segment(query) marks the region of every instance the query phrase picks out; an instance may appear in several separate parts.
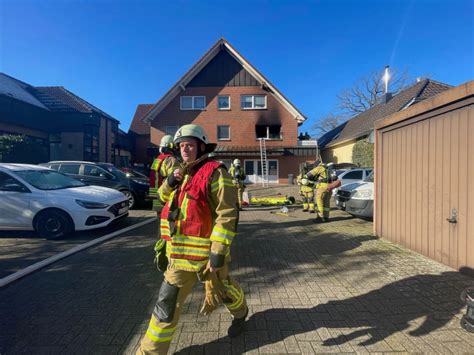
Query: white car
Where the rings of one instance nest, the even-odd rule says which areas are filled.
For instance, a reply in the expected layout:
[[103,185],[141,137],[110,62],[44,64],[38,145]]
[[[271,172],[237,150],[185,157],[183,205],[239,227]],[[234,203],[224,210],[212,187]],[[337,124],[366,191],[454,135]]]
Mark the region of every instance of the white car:
[[371,168],[353,168],[351,169],[339,172],[337,176],[338,178],[341,182],[341,187],[332,190],[332,196],[336,196],[338,191],[342,186],[353,183],[358,182],[360,182],[367,178],[372,172],[374,170]]
[[335,197],[336,206],[354,216],[369,219],[373,218],[374,192],[374,175],[372,173],[362,181],[348,184],[340,187]]
[[127,198],[119,191],[104,187],[86,185],[79,181],[51,169],[34,165],[18,164],[0,164],[0,230],[34,230],[41,236],[51,239],[63,237],[72,232],[104,227],[116,219],[128,215],[129,206]]

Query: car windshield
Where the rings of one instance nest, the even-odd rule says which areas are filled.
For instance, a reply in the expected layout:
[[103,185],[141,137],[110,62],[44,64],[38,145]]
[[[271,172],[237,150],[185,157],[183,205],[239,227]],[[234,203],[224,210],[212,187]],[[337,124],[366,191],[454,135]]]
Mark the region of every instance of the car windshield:
[[116,168],[116,167],[112,165],[108,165],[106,166],[101,166],[104,168],[109,172],[111,173],[117,177],[123,178],[127,178],[128,176],[122,171]]
[[374,173],[372,172],[363,180],[366,182],[374,182]]
[[62,174],[58,172],[51,170],[23,170],[15,172],[16,174],[31,185],[41,190],[54,190],[70,188],[85,186],[83,183],[68,176]]

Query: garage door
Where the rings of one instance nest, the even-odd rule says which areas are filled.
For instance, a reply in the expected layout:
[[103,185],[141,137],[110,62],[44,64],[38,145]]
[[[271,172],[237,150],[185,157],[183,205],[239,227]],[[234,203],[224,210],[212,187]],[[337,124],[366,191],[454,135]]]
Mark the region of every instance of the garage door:
[[381,162],[380,177],[379,212],[380,223],[378,228],[383,237],[408,247],[438,261],[456,268],[467,266],[474,269],[474,114],[472,105],[450,111],[428,119],[382,132],[380,156]]

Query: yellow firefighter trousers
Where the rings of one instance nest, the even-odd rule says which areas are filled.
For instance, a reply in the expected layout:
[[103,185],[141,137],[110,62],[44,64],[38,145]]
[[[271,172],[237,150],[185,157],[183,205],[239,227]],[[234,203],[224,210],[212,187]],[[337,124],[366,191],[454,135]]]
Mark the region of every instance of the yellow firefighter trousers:
[[314,191],[312,190],[310,191],[302,191],[303,199],[303,210],[306,211],[313,211],[315,210],[314,199]]
[[[154,354],[163,355],[167,354],[185,301],[191,291],[197,280],[197,276],[196,272],[177,270],[170,265],[165,273],[165,280],[170,284],[180,288],[178,295],[176,307],[173,319],[170,323],[162,322],[153,314],[150,321],[149,326],[145,335],[142,339],[140,346],[136,353],[137,355],[150,354]],[[226,291],[236,296],[236,301],[231,304],[224,304],[233,317],[238,319],[244,317],[247,311],[247,306],[244,293],[242,289],[236,281],[229,277],[229,264],[227,261],[225,266],[217,272],[220,280],[229,280],[224,285]]]
[[325,218],[329,218],[330,208],[330,204],[331,192],[327,190],[327,184],[319,184],[325,186],[318,186],[317,191],[316,198],[316,202],[319,216]]
[[244,186],[244,184],[240,182],[234,181],[234,185],[236,186],[238,194],[238,201],[240,209],[242,207],[243,197],[243,193],[245,189]]

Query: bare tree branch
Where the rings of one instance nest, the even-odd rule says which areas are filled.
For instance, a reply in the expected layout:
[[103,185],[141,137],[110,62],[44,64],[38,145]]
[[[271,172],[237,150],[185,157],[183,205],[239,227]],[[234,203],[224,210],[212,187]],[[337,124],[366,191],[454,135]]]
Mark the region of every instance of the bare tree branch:
[[[372,73],[359,81],[350,88],[343,91],[337,95],[337,103],[334,111],[323,116],[311,127],[313,135],[318,137],[327,132],[335,128],[342,123],[350,118],[363,112],[378,104],[384,92],[383,69]],[[399,72],[396,70],[391,70],[391,79],[389,83],[389,91],[392,95],[396,95],[402,90],[413,84],[414,80],[405,72]]]

